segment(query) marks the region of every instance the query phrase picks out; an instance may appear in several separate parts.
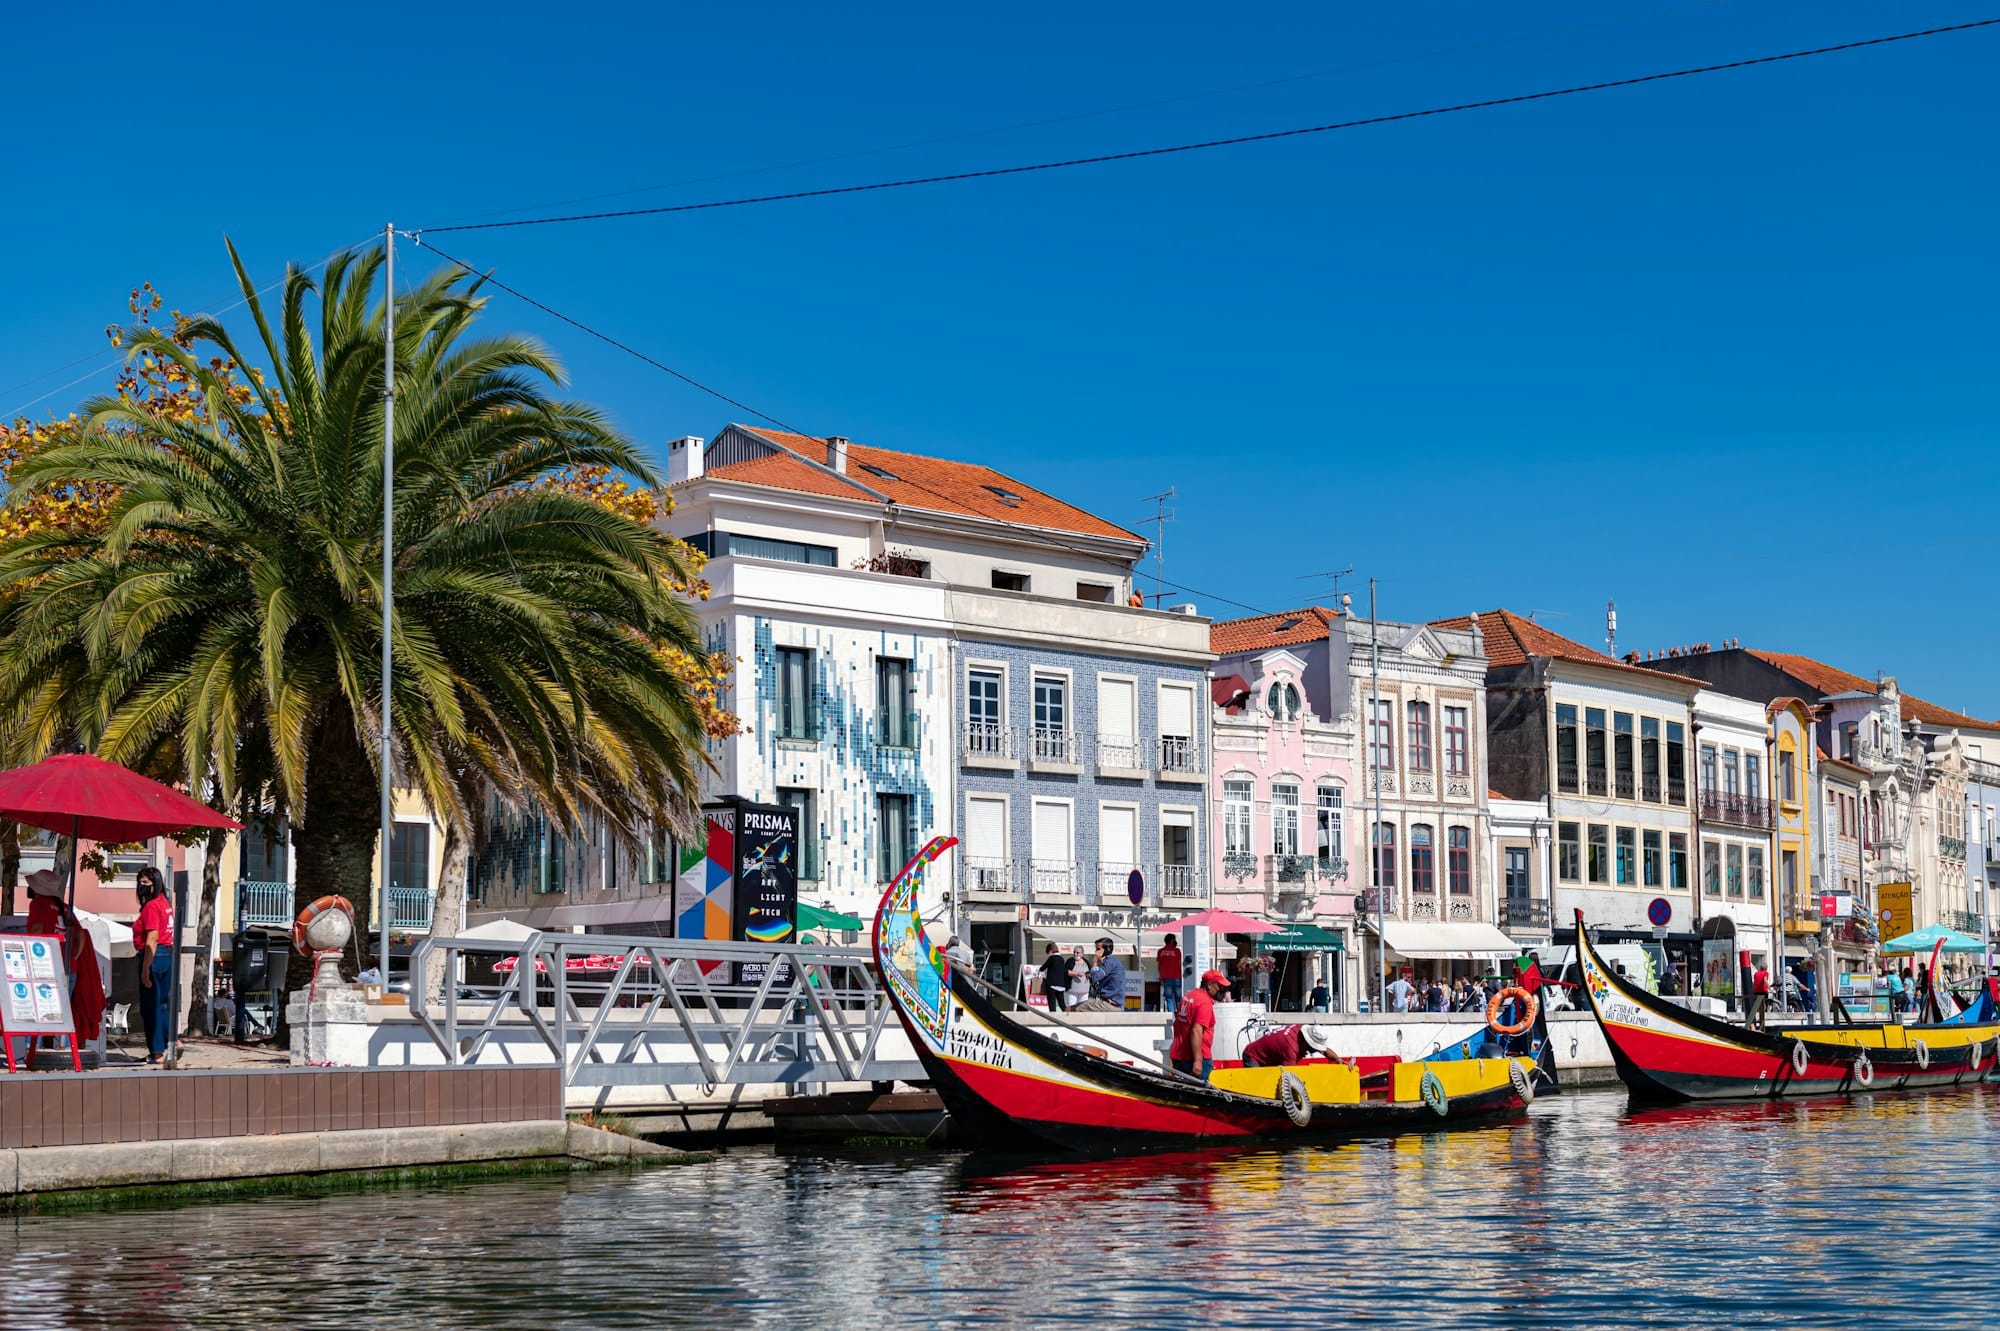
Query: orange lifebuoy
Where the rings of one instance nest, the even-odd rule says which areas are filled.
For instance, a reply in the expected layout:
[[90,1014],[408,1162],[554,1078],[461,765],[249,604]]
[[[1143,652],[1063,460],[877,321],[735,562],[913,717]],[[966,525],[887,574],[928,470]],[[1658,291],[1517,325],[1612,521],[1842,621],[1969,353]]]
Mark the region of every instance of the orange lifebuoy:
[[[1486,1012],[1488,1028],[1495,1033],[1504,1036],[1520,1035],[1530,1029],[1534,1022],[1538,1011],[1538,999],[1524,987],[1510,986],[1497,991],[1489,1001]],[[1511,1024],[1502,1024],[1497,1020],[1502,1007],[1511,996],[1520,999],[1523,1015],[1518,1022]]]
[[352,905],[344,896],[326,894],[302,909],[295,922],[292,935],[295,949],[301,952],[308,952],[305,936],[306,927],[321,914],[334,909],[343,909],[352,917],[355,911]]

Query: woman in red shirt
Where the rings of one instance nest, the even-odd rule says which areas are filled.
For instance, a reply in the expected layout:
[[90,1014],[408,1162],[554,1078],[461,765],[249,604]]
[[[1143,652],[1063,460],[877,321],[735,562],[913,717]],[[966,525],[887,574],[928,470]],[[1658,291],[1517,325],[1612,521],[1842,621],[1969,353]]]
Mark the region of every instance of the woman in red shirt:
[[174,942],[173,921],[170,901],[158,870],[148,865],[137,872],[137,887],[140,909],[133,926],[134,945],[139,965],[140,1011],[149,1049],[148,1065],[158,1065],[170,1039],[169,993],[171,985],[171,952]]

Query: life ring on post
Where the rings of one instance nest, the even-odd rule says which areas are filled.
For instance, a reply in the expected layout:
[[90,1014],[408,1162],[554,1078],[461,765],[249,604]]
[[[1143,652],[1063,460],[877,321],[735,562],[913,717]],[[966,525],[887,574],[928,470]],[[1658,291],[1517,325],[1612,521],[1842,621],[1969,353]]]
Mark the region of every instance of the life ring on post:
[[303,953],[310,951],[306,939],[306,928],[319,916],[333,910],[344,910],[351,918],[354,914],[354,907],[345,897],[337,895],[326,895],[312,902],[300,912],[293,927],[292,938],[295,949]]
[[1278,1097],[1288,1117],[1296,1125],[1302,1128],[1310,1125],[1313,1109],[1309,1093],[1302,1079],[1295,1073],[1287,1069],[1281,1073],[1278,1085]]
[[1795,1074],[1799,1076],[1805,1076],[1809,1066],[1809,1053],[1805,1045],[1801,1040],[1794,1039],[1792,1043],[1791,1064]]
[[[1531,1028],[1536,1018],[1539,1004],[1536,996],[1521,986],[1508,986],[1495,993],[1489,1000],[1486,1011],[1487,1026],[1495,1033],[1504,1036],[1513,1036],[1525,1033]],[[1498,1019],[1501,1009],[1509,998],[1517,999],[1523,1014],[1517,1022],[1503,1025]]]

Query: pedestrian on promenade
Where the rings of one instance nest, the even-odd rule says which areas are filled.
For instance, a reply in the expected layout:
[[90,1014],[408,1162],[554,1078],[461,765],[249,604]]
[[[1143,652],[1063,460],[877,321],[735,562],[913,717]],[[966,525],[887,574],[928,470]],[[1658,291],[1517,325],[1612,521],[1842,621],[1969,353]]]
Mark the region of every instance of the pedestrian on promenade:
[[1415,989],[1405,974],[1399,974],[1389,987],[1389,996],[1391,1009],[1396,1012],[1407,1013],[1410,1009],[1411,999]]
[[1078,1010],[1089,998],[1091,993],[1088,963],[1085,959],[1082,946],[1073,947],[1070,959],[1070,967],[1068,997],[1071,1010]]
[[148,1065],[158,1065],[170,1041],[169,993],[171,986],[171,952],[174,942],[172,912],[161,875],[157,869],[146,865],[137,872],[137,893],[140,909],[132,927],[139,972],[141,1017],[148,1044]]
[[1323,979],[1315,983],[1311,991],[1309,1000],[1311,1011],[1318,1013],[1328,1013],[1330,1005],[1330,991]]
[[1206,1080],[1213,1068],[1212,1054],[1215,1023],[1214,1002],[1228,987],[1228,980],[1220,970],[1211,969],[1204,972],[1196,989],[1187,995],[1175,1017],[1168,1058],[1177,1071]]
[[1114,942],[1109,938],[1100,938],[1094,943],[1096,964],[1088,971],[1092,998],[1088,1006],[1095,1010],[1124,1010],[1127,973],[1122,963],[1114,954]]
[[1275,964],[1272,958],[1266,955],[1255,955],[1251,958],[1252,972],[1252,1002],[1269,1007],[1271,996],[1272,973],[1275,968]]
[[1064,1011],[1069,987],[1070,961],[1060,950],[1057,944],[1052,942],[1047,945],[1045,959],[1041,967],[1043,990],[1051,1013]]
[[1157,954],[1157,963],[1160,986],[1160,1006],[1162,1011],[1172,1013],[1176,1011],[1181,1000],[1183,980],[1183,954],[1173,934],[1163,935],[1163,944]]
[[1765,966],[1760,962],[1753,973],[1749,1024],[1752,1028],[1760,1031],[1764,1029],[1770,993],[1770,976]]
[[946,958],[954,968],[960,968],[971,974],[976,970],[976,959],[970,947],[963,942],[959,935],[954,934],[949,937],[945,951]]

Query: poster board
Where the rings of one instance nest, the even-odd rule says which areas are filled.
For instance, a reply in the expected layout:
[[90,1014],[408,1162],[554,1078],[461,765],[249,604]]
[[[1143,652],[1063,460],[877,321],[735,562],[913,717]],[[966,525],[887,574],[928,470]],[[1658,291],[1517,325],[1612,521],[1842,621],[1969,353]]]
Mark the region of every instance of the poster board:
[[1913,895],[1912,884],[1905,882],[1885,882],[1878,886],[1877,892],[1879,935],[1884,940],[1902,936],[1914,930]]
[[61,939],[47,934],[0,935],[0,1024],[0,1034],[5,1036],[9,1071],[17,1066],[12,1036],[61,1035],[70,1040],[72,1063],[80,1068],[80,1053],[70,1001],[70,984]]

